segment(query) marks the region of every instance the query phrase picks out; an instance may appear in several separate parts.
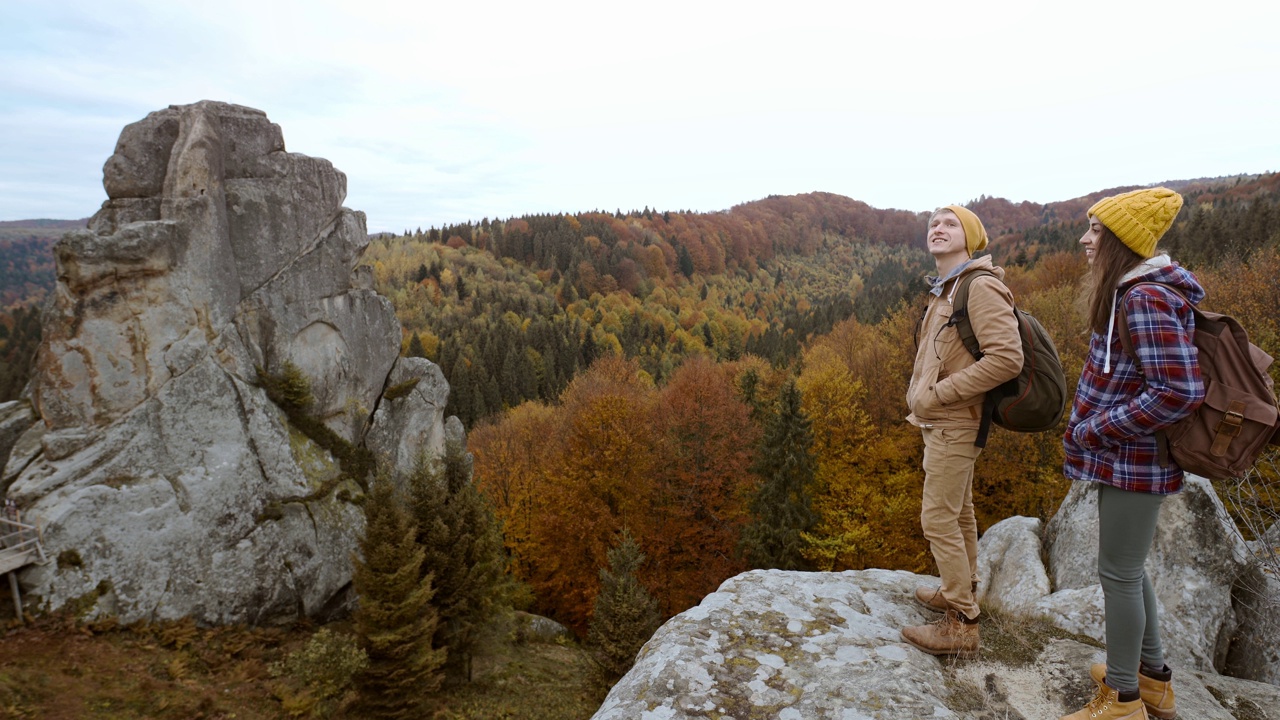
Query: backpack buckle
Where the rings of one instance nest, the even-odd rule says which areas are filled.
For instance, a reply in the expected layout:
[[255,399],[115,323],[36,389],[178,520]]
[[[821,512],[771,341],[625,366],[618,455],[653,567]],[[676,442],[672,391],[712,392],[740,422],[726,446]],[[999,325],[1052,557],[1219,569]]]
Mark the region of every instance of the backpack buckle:
[[1240,412],[1229,410],[1225,412],[1223,418],[1215,429],[1217,433],[1225,433],[1234,437],[1240,433],[1244,419],[1244,415]]

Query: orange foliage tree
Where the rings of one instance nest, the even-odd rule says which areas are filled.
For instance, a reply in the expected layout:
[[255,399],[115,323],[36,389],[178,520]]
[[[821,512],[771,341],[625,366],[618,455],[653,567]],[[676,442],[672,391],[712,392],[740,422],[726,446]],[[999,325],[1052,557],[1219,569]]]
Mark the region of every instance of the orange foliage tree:
[[743,520],[744,488],[752,483],[749,468],[758,432],[734,389],[733,367],[693,358],[678,369],[665,389],[656,389],[635,362],[606,356],[572,382],[557,407],[528,402],[474,431],[469,439],[478,485],[490,497],[503,524],[513,572],[533,590],[540,611],[584,632],[599,588],[599,572],[618,533],[629,528],[649,559],[639,574],[669,615],[686,609],[742,567],[732,552]]
[[660,440],[654,478],[653,521],[642,544],[651,561],[643,575],[657,589],[664,613],[671,615],[695,604],[727,578],[745,568],[734,552],[746,517],[746,492],[753,483],[749,469],[760,431],[750,420],[750,410],[737,394],[729,366],[719,366],[704,357],[692,357],[680,366],[658,397],[659,412],[654,415],[655,432]]

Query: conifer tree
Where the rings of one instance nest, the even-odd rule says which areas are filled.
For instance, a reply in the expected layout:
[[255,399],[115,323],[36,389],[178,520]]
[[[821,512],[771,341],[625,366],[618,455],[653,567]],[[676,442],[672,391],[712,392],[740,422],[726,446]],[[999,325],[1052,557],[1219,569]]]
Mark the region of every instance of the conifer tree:
[[607,552],[608,567],[600,570],[601,589],[595,600],[593,617],[590,622],[588,640],[596,649],[597,661],[610,682],[616,681],[631,668],[640,649],[658,627],[660,620],[657,601],[637,579],[636,573],[646,558],[629,531],[624,530],[617,545]]
[[426,352],[420,337],[417,332],[413,332],[407,350],[407,357],[426,358]]
[[807,570],[811,568],[800,552],[803,546],[801,535],[815,524],[816,516],[812,509],[812,485],[815,472],[815,462],[811,452],[813,439],[809,421],[801,406],[801,396],[793,379],[784,386],[779,399],[777,412],[767,420],[760,456],[753,469],[763,480],[750,505],[751,522],[743,531],[741,545],[745,558],[752,567],[766,569]]
[[425,553],[421,574],[432,578],[435,592],[432,604],[440,617],[435,632],[435,645],[447,649],[446,671],[470,678],[470,657],[482,630],[510,594],[510,582],[505,573],[505,554],[500,527],[488,500],[473,483],[471,459],[459,442],[448,441],[443,458],[435,462],[423,461],[410,479],[412,511],[418,525],[417,542]]
[[439,670],[445,660],[445,649],[433,649],[432,637],[437,628],[437,613],[430,603],[433,593],[431,577],[422,575],[424,552],[414,541],[417,531],[400,493],[389,479],[378,478],[365,502],[366,525],[354,571],[353,584],[359,598],[359,607],[355,614],[356,631],[370,664],[356,679],[363,718],[423,718],[427,697],[438,688],[441,680]]
[[679,246],[677,254],[677,263],[679,271],[687,278],[691,278],[694,273],[695,269],[692,257],[687,248],[683,244]]

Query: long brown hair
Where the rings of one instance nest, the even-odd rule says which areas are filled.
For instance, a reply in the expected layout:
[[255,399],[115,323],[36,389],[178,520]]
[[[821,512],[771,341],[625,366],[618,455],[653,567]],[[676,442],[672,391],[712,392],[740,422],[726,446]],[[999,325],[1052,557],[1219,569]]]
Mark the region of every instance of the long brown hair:
[[1086,316],[1092,331],[1106,335],[1114,301],[1114,291],[1126,273],[1141,263],[1144,258],[1124,244],[1110,229],[1104,226],[1099,236],[1086,288]]

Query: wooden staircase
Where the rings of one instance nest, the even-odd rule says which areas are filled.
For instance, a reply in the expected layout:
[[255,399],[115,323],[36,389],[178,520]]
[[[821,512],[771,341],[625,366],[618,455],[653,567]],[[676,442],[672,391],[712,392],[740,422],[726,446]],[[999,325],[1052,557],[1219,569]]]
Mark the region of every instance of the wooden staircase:
[[39,530],[35,525],[24,523],[19,512],[13,506],[6,506],[0,512],[0,574],[7,574],[15,608],[16,615],[20,620],[23,616],[20,592],[17,577],[18,570],[31,564],[43,564],[48,562],[41,545]]

